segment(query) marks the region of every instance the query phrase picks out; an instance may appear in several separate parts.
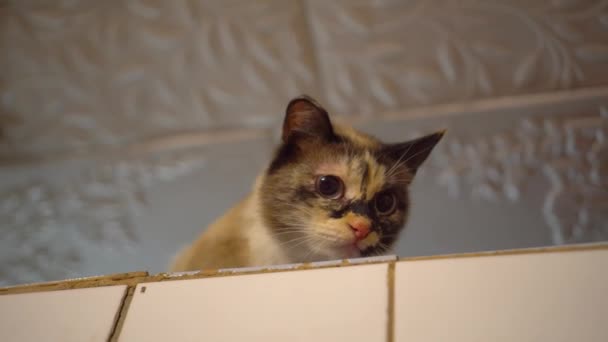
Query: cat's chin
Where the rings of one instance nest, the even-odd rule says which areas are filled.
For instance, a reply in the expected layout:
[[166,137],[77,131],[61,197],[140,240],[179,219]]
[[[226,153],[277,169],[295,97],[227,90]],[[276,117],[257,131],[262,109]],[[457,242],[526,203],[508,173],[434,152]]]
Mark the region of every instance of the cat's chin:
[[350,244],[340,248],[339,254],[343,256],[342,258],[357,258],[361,257],[362,253],[360,249],[354,244]]
[[345,259],[360,258],[362,254],[360,249],[355,245],[354,244],[350,244],[348,245],[337,247],[335,247],[331,254],[333,255],[333,259]]
[[311,257],[307,258],[307,261],[319,261],[336,260],[357,258],[362,257],[362,252],[356,245],[352,244],[340,246],[335,246],[318,252],[315,257]]

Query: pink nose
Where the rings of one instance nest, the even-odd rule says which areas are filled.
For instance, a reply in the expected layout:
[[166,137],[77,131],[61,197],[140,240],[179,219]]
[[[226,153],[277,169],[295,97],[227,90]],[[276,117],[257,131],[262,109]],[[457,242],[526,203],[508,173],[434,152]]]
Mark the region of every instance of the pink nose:
[[368,236],[370,231],[370,223],[366,220],[354,220],[351,222],[349,222],[349,226],[353,231],[357,240],[361,240]]

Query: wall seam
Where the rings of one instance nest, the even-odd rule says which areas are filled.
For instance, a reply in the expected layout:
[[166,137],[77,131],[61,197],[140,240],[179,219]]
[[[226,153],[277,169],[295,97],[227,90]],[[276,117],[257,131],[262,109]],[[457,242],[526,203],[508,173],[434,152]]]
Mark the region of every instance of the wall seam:
[[393,261],[388,264],[387,275],[387,324],[387,328],[386,332],[387,342],[394,342],[395,317],[395,267],[396,263]]
[[[43,156],[39,155],[29,155],[13,156],[0,154],[0,168],[4,170],[48,164],[50,165],[75,160],[94,160],[121,155],[153,153],[188,148],[193,148],[216,145],[226,143],[236,143],[268,138],[268,129],[237,127],[220,131],[204,131],[172,134],[172,135],[129,144],[125,146],[99,147],[93,148],[80,152],[58,152]],[[520,108],[532,111],[538,109],[529,107],[556,105],[561,103],[576,102],[594,102],[608,105],[608,86],[599,88],[586,88],[574,90],[518,96],[487,99],[458,103],[443,104],[412,108],[401,110],[384,112],[373,118],[365,117],[349,117],[349,123],[354,124],[364,124],[373,120],[396,121],[448,118],[457,115],[488,114],[497,110],[512,110]]]
[[109,342],[117,342],[125,320],[137,285],[130,285],[125,292],[118,313],[115,318],[111,331],[107,340]]

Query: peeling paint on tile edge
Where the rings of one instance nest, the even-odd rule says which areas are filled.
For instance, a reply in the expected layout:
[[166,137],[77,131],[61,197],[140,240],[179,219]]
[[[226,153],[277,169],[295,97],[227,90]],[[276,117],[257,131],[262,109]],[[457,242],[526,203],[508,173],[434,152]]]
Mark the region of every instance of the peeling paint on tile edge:
[[180,277],[185,276],[196,275],[201,273],[201,271],[184,271],[180,272],[176,272],[168,273],[163,273],[168,277]]
[[[232,268],[218,269],[217,273],[233,274],[262,272],[280,270],[292,270],[306,268],[318,268],[345,265],[353,265],[375,263],[391,261],[395,261],[399,258],[395,255],[388,255],[386,256],[379,256],[360,258],[343,259],[323,261],[308,263],[299,263],[276,265],[254,267]],[[164,273],[165,276],[170,278],[181,277],[187,275],[193,275],[198,274],[202,271],[193,271],[189,272],[182,272]]]
[[296,271],[337,267],[370,265],[375,264],[383,264],[392,259],[398,262],[406,262],[439,259],[476,257],[527,254],[570,252],[597,250],[608,250],[608,242],[581,244],[562,246],[555,246],[473,253],[426,256],[418,257],[397,258],[396,256],[388,256],[384,258],[361,258],[368,262],[352,262],[348,259],[337,262],[296,264],[292,267],[286,268],[271,266],[236,272],[230,272],[215,270],[206,270],[177,273],[161,273],[154,275],[150,275],[146,272],[134,272],[115,275],[86,278],[79,280],[58,281],[0,288],[0,295],[48,291],[64,290],[117,285],[130,285],[134,286],[141,283],[195,279],[223,276],[232,276],[267,273]]
[[402,262],[422,261],[426,260],[447,259],[453,259],[479,257],[504,256],[510,255],[533,254],[551,253],[572,252],[608,249],[608,241],[604,241],[602,242],[598,242],[579,244],[556,246],[538,247],[534,247],[518,249],[513,249],[464,253],[449,254],[425,256],[403,257],[398,258],[397,261]]
[[65,282],[59,281],[21,286],[17,285],[12,287],[0,288],[0,295],[62,290],[96,287],[115,285],[134,285],[153,282],[180,280],[201,279],[205,278],[270,273],[320,269],[336,267],[382,264],[386,262],[373,259],[370,261],[355,263],[351,263],[347,260],[332,262],[308,263],[289,265],[288,269],[282,265],[263,267],[236,269],[233,271],[225,269],[222,271],[214,269],[188,272],[172,273],[161,273],[154,275],[150,275],[146,272],[133,272],[137,275],[141,274],[143,276],[129,278],[125,278],[116,280],[111,277],[96,277],[79,281],[69,281]]
[[233,274],[242,273],[247,273],[262,272],[268,270],[287,270],[294,269],[303,265],[301,262],[297,264],[271,265],[269,266],[250,267],[236,268],[231,268],[219,269],[218,272],[221,273]]

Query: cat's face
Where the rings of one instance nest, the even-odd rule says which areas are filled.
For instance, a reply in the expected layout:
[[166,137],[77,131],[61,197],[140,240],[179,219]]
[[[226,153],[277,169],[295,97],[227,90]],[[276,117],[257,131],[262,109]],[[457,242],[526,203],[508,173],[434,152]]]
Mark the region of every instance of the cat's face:
[[291,101],[287,108],[283,131],[283,141],[269,168],[262,184],[261,199],[264,219],[273,230],[274,236],[297,261],[310,261],[356,257],[382,254],[390,249],[398,238],[408,217],[409,205],[408,188],[418,168],[444,134],[437,133],[401,144],[385,144],[374,138],[346,127],[332,125],[325,110],[309,97],[301,97]]

